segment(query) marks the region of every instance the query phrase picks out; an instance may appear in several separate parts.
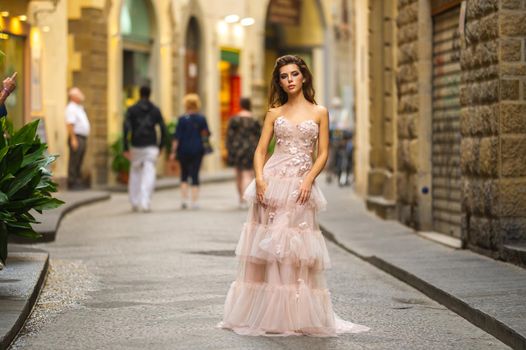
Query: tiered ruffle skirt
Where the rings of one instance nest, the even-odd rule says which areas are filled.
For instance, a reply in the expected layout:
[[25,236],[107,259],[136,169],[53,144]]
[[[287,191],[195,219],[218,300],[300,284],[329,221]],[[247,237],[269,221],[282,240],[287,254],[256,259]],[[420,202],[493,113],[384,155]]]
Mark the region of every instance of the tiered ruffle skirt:
[[370,328],[338,319],[333,310],[330,295],[326,285],[323,271],[331,265],[325,241],[317,223],[316,213],[326,208],[326,201],[316,184],[313,185],[309,201],[303,205],[296,204],[301,178],[269,178],[264,203],[257,202],[255,183],[251,183],[245,193],[245,199],[251,203],[248,218],[243,228],[236,252],[239,262],[238,276],[229,289],[225,304],[224,318],[219,326],[243,335],[265,335],[280,336],[293,335],[334,336],[339,333],[349,332],[356,333],[366,331]]

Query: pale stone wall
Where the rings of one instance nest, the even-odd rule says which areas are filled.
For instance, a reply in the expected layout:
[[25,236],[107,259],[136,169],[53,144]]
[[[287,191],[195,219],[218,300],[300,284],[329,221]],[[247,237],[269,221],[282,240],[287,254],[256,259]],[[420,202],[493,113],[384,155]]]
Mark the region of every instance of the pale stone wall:
[[352,21],[354,25],[354,60],[356,68],[354,72],[355,96],[355,110],[356,116],[355,133],[353,138],[354,152],[354,163],[355,189],[358,194],[366,197],[369,165],[370,133],[369,135],[370,120],[369,73],[368,41],[369,29],[368,0],[353,1],[353,14]]
[[[53,177],[62,184],[67,175],[67,166],[68,156],[67,139],[65,128],[64,112],[67,101],[66,93],[67,89],[67,73],[65,69],[57,69],[57,67],[66,67],[68,60],[68,46],[63,44],[67,41],[67,7],[65,2],[59,2],[55,8],[51,3],[43,2],[30,2],[28,12],[28,19],[36,19],[34,25],[49,27],[49,31],[41,34],[42,43],[40,73],[39,79],[41,83],[42,104],[43,108],[42,112],[45,119],[47,139],[50,154],[58,154],[59,158],[52,164]],[[37,74],[34,70],[31,74]]]
[[396,155],[395,151],[396,143],[396,88],[394,79],[396,44],[395,4],[391,2],[386,2],[379,0],[370,1],[371,10],[370,15],[370,45],[369,54],[371,62],[370,71],[371,85],[370,83],[371,109],[370,114],[371,118],[370,137],[371,141],[370,162],[370,169],[368,174],[367,205],[369,209],[373,210],[383,218],[394,218],[395,212],[396,189],[395,172]]

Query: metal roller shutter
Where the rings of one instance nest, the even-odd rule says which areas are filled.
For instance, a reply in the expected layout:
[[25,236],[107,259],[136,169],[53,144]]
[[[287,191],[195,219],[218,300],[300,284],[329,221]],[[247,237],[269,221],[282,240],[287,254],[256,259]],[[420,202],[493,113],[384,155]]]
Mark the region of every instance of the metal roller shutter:
[[458,28],[460,9],[459,5],[433,16],[433,104],[432,127],[432,197],[433,225],[435,231],[444,233],[460,239],[461,207],[461,195],[460,182],[461,178],[460,165],[460,132],[459,128],[460,114],[459,88],[460,82],[460,48]]

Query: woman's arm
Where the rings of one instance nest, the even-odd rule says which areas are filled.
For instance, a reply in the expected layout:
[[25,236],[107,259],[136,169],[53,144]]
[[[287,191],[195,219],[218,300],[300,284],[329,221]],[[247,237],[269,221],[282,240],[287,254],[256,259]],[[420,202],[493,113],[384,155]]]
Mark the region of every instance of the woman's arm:
[[309,199],[313,182],[319,174],[324,168],[328,158],[329,142],[329,119],[327,110],[324,107],[321,113],[319,126],[318,145],[317,157],[310,171],[306,175],[300,187],[300,193],[297,200],[300,204],[304,204]]
[[178,121],[174,134],[172,137],[172,141],[171,150],[169,158],[172,161],[176,159],[176,154],[179,143],[179,140],[181,136],[182,130],[183,118],[179,118]]
[[263,178],[263,168],[265,161],[269,144],[273,136],[274,122],[277,116],[274,109],[268,111],[265,117],[263,127],[259,141],[254,154],[254,169],[255,173],[256,185],[257,197],[260,202],[263,203],[264,195],[266,188],[266,184]]

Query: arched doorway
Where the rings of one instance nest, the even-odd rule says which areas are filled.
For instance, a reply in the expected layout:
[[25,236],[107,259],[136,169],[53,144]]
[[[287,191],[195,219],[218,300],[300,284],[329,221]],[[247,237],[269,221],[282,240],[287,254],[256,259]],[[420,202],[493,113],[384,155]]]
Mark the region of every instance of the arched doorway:
[[[318,100],[323,97],[325,85],[323,80],[325,75],[324,67],[326,44],[326,34],[323,10],[319,0],[270,0],[267,10],[265,29],[265,60],[264,79],[269,80],[276,60],[279,56],[287,54],[294,54],[302,57],[316,77],[315,82],[316,95]],[[268,90],[268,81],[266,85]]]
[[124,0],[123,3],[120,16],[120,30],[122,37],[122,83],[124,106],[129,107],[138,99],[140,86],[145,85],[152,86],[154,78],[154,67],[152,51],[153,47],[154,28],[152,10],[148,0]]
[[185,42],[185,93],[199,93],[200,86],[199,82],[200,62],[200,55],[201,35],[197,18],[192,16],[189,21],[186,31]]

